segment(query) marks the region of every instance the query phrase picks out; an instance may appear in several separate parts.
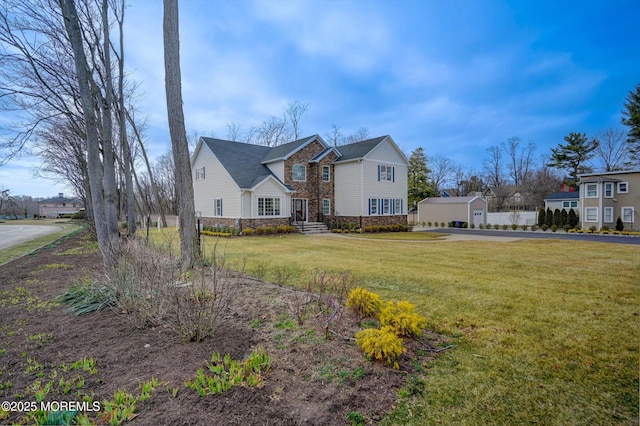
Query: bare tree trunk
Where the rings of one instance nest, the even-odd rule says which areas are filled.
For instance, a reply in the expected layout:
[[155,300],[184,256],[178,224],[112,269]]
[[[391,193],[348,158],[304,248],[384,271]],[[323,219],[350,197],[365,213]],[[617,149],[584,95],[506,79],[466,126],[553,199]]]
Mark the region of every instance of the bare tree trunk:
[[102,200],[103,186],[103,176],[102,165],[100,161],[100,151],[97,128],[96,117],[89,82],[88,68],[76,8],[73,0],[59,0],[66,29],[72,46],[77,79],[82,103],[82,108],[85,121],[87,144],[87,159],[92,208],[98,241],[105,265],[112,267],[115,263],[115,258],[111,246],[103,199]]
[[[128,235],[135,235],[136,229],[136,217],[134,187],[132,178],[131,157],[131,152],[129,142],[127,136],[127,123],[125,111],[124,86],[124,45],[123,26],[125,6],[124,0],[122,0],[120,10],[121,14],[118,18],[119,34],[119,48],[120,54],[118,59],[119,73],[118,89],[119,105],[119,117],[120,141],[122,148],[124,168],[126,195],[126,209],[127,213]],[[105,6],[108,0],[103,0]]]
[[184,122],[183,106],[181,91],[181,80],[179,46],[179,33],[178,4],[177,0],[164,0],[163,34],[164,38],[165,84],[169,125],[175,166],[175,175],[181,245],[182,267],[189,270],[199,262],[199,242],[197,238],[195,219],[194,197],[187,137]]
[[158,205],[162,228],[167,228],[166,216],[165,211],[159,189],[158,188],[157,183],[154,178],[151,166],[141,137],[136,124],[128,110],[125,110],[126,115],[129,122],[133,130],[140,147],[147,170],[152,188],[153,194],[156,201]]

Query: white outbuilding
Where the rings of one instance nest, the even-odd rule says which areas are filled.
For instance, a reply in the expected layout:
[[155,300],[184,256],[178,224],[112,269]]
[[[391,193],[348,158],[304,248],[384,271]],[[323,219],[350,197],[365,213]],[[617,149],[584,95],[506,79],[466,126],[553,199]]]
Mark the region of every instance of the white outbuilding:
[[465,196],[461,197],[440,197],[426,198],[418,203],[418,223],[443,223],[447,224],[454,222],[454,226],[462,226],[466,223],[470,227],[472,223],[476,228],[480,225],[486,225],[487,209],[488,204],[486,199],[479,196]]

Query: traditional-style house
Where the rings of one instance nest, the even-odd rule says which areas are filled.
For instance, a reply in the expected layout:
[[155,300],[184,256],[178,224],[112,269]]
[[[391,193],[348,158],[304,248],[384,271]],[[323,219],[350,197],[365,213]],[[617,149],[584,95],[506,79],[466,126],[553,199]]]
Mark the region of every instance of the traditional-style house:
[[559,192],[554,192],[548,195],[544,200],[545,204],[544,208],[554,211],[557,209],[562,210],[566,210],[568,213],[572,208],[576,214],[579,214],[580,208],[580,193],[577,191],[565,192],[567,191],[561,191]]
[[351,222],[362,226],[380,224],[407,224],[407,180],[408,160],[390,136],[383,136],[347,145],[331,147],[318,134],[274,147],[269,147],[204,137],[200,138],[191,160],[193,179],[195,208],[206,224],[241,228],[322,222],[328,225]]
[[621,218],[625,230],[640,230],[640,222],[638,215],[640,211],[640,170],[623,171],[579,174],[580,198],[580,221],[583,229],[587,229],[593,226],[600,230],[604,225],[614,230],[618,218]]
[[63,193],[59,193],[57,197],[50,198],[39,201],[39,215],[43,217],[52,218],[57,218],[72,215],[84,211],[84,205],[82,201],[76,198],[65,198]]

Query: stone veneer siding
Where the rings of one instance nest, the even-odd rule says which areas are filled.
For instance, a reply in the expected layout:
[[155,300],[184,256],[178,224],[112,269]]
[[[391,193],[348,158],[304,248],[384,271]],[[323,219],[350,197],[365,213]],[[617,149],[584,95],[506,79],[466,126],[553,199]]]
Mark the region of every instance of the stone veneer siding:
[[[285,183],[291,186],[296,192],[292,194],[292,198],[299,198],[308,200],[307,210],[308,214],[307,220],[313,222],[322,221],[323,217],[322,212],[322,199],[327,198],[331,200],[331,213],[333,213],[334,203],[333,177],[334,171],[333,162],[336,158],[335,153],[331,153],[323,158],[319,163],[311,163],[308,161],[326,149],[319,142],[315,141],[294,154],[285,161]],[[306,181],[302,182],[293,180],[293,166],[300,163],[306,167]],[[329,165],[330,169],[331,178],[329,182],[322,182],[322,166]]]
[[384,215],[380,216],[335,216],[333,223],[342,224],[355,223],[362,227],[368,226],[393,225],[399,224],[403,225],[407,225],[407,215]]
[[219,218],[202,218],[201,222],[203,226],[215,226],[244,229],[247,228],[268,227],[276,227],[282,225],[290,225],[290,218],[270,218],[248,219]]

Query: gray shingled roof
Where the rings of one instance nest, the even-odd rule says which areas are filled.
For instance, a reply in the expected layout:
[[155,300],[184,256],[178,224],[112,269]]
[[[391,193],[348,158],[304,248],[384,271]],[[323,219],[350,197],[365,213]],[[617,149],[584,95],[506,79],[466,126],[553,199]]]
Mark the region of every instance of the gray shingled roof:
[[266,166],[262,164],[262,161],[272,148],[263,146],[204,137],[201,137],[203,141],[225,167],[227,171],[241,189],[247,189],[251,188],[261,181],[270,176],[277,178]]
[[285,160],[296,152],[304,147],[315,139],[317,135],[312,136],[303,138],[295,141],[280,145],[271,148],[267,155],[263,158],[262,163],[264,164],[269,163],[274,161]]
[[388,136],[382,136],[350,144],[339,146],[337,148],[341,155],[341,156],[336,162],[350,161],[359,159],[363,158],[373,149]]
[[579,192],[575,191],[576,192],[555,192],[550,194],[544,199],[547,200],[560,200],[575,199],[579,199]]
[[465,204],[470,202],[477,198],[483,199],[481,197],[471,196],[461,196],[457,197],[435,197],[427,198],[421,201],[421,203],[436,204]]

